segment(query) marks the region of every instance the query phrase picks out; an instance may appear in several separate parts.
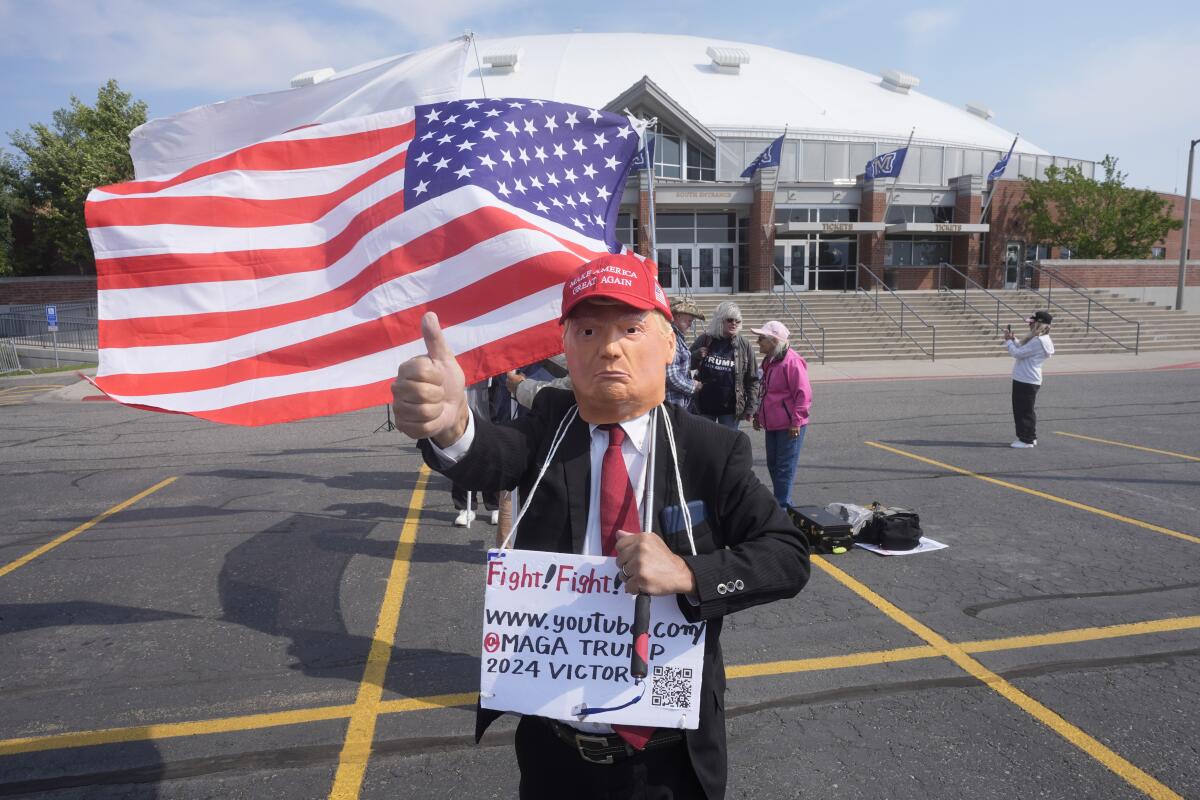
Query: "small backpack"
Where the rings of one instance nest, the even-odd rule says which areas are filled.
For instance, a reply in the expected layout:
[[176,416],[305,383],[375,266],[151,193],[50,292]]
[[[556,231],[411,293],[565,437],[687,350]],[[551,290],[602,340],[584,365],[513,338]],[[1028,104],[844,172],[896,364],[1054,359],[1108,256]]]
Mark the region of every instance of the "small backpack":
[[856,538],[862,542],[879,546],[889,550],[905,551],[914,549],[918,546],[923,533],[921,528],[919,514],[909,509],[894,507],[885,507],[876,502],[871,507],[873,513]]

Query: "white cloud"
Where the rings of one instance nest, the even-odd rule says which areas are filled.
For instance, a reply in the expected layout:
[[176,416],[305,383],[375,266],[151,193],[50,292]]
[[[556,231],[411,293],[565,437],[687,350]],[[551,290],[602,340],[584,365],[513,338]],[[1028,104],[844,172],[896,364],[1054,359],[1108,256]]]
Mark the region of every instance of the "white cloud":
[[7,9],[10,34],[0,38],[0,54],[47,64],[56,78],[65,82],[97,82],[113,76],[126,85],[144,89],[194,89],[233,94],[286,88],[289,77],[301,71],[327,66],[340,69],[406,49],[363,26],[312,19],[298,19],[281,7],[262,6],[248,9],[235,2],[215,2],[200,10],[189,6],[158,3],[151,0],[112,0],[96,3],[70,3],[59,0]]

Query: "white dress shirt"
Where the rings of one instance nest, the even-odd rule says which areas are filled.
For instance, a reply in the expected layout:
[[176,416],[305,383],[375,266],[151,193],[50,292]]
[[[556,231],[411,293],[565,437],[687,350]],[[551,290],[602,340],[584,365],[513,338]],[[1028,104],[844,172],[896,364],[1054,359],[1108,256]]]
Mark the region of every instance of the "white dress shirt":
[[[633,419],[619,423],[627,436],[622,444],[622,454],[634,491],[639,511],[638,520],[643,523],[644,495],[651,432],[650,425],[651,411]],[[608,432],[589,422],[590,439],[590,479],[588,513],[582,555],[602,555],[599,506],[603,457],[608,445]],[[468,451],[475,435],[474,415],[470,414],[465,432],[459,440],[445,448],[441,448],[430,439],[431,444],[436,454],[448,465],[456,464]]]

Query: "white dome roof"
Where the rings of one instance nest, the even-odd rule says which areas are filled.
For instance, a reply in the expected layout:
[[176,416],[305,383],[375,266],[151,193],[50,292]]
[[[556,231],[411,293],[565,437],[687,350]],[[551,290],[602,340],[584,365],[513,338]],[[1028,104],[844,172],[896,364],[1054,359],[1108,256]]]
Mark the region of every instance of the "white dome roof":
[[[515,70],[482,67],[487,96],[530,97],[603,107],[646,75],[703,125],[716,133],[781,132],[784,127],[797,134],[904,142],[915,126],[914,142],[944,144],[1007,151],[1014,134],[972,113],[912,90],[904,94],[885,87],[879,76],[820,59],[758,45],[690,36],[632,33],[575,33],[478,39],[479,56],[522,53]],[[734,75],[717,69],[706,51],[711,47],[742,50],[749,58]],[[461,96],[481,98],[480,71],[472,66],[466,72]],[[1047,155],[1046,151],[1021,138],[1015,149],[1020,152]],[[474,64],[474,54],[468,53],[468,64]]]

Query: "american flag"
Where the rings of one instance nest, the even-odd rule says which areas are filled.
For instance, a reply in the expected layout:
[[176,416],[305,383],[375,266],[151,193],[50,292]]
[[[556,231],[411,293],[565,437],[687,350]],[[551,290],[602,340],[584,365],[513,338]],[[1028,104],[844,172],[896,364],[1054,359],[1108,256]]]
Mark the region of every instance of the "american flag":
[[398,364],[425,351],[419,328],[422,313],[435,310],[470,383],[561,351],[558,318],[562,280],[576,265],[621,248],[614,239],[615,220],[639,133],[625,116],[541,100],[491,99],[436,103],[295,130],[170,175],[96,189],[89,196],[85,212],[98,268],[100,365],[94,383],[119,402],[244,426],[283,422],[386,404]]

